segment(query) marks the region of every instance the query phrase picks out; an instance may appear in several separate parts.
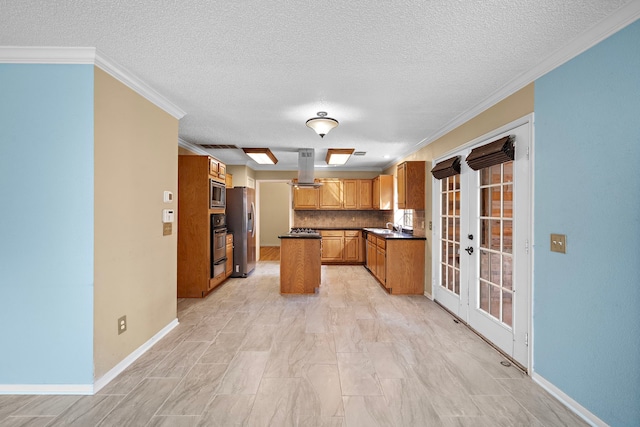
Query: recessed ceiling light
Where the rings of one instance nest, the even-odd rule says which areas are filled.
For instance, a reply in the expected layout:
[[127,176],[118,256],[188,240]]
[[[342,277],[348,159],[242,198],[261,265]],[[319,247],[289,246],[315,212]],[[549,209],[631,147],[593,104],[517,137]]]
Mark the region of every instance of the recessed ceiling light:
[[268,148],[243,148],[243,151],[257,163],[260,164],[275,164],[279,161]]
[[346,163],[349,158],[355,150],[353,149],[334,149],[332,148],[328,150],[326,158],[326,163],[330,165],[342,165]]

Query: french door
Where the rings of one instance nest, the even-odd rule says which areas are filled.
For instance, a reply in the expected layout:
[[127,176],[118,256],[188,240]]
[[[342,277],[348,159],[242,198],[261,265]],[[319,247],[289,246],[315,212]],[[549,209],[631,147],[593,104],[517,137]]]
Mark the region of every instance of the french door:
[[[531,237],[531,200],[529,156],[531,141],[531,126],[529,120],[476,142],[438,160],[460,156],[460,173],[437,180],[433,179],[433,219],[434,227],[433,242],[434,264],[433,293],[435,299],[524,367],[529,367],[528,335],[530,323],[530,267],[529,244]],[[513,137],[515,149],[514,159],[477,170],[471,169],[465,160],[472,149],[483,146],[506,136]]]

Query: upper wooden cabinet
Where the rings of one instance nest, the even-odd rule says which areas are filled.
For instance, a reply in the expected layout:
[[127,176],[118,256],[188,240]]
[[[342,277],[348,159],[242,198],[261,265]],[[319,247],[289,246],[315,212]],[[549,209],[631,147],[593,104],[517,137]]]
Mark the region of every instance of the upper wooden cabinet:
[[357,209],[373,209],[373,193],[372,189],[373,181],[370,179],[361,179],[357,181]]
[[323,184],[318,189],[306,188],[293,188],[294,209],[303,210],[313,210],[317,209],[328,210],[366,210],[377,209],[390,210],[393,206],[393,176],[385,175],[376,178],[377,182],[371,179],[345,179],[331,178],[317,180]]
[[209,173],[210,177],[216,181],[220,182],[225,183],[226,177],[226,165],[214,158],[210,157],[208,158],[209,166]]
[[358,180],[354,179],[344,179],[343,182],[343,205],[344,209],[358,209]]
[[343,197],[343,183],[341,179],[321,179],[322,186],[320,188],[320,200],[319,198],[320,209],[342,209],[343,205],[342,201]]
[[305,210],[311,210],[319,208],[319,190],[316,188],[298,188],[294,187],[293,190],[294,209]]
[[425,192],[426,170],[426,161],[408,161],[397,165],[397,182],[398,204],[398,209],[406,209],[425,210]]
[[372,179],[345,179],[343,182],[343,208],[349,210],[362,210],[373,209],[372,196]]
[[384,210],[389,210],[393,209],[393,175],[381,175],[373,179],[372,191],[373,197],[373,209]]

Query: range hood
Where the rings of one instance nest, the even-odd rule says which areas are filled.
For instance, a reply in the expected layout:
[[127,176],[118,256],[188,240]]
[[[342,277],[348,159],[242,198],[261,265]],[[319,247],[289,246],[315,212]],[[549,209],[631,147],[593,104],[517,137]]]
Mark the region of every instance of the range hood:
[[316,188],[321,186],[322,184],[314,181],[314,168],[315,150],[313,149],[306,148],[298,150],[298,180],[293,180],[288,184],[300,188]]

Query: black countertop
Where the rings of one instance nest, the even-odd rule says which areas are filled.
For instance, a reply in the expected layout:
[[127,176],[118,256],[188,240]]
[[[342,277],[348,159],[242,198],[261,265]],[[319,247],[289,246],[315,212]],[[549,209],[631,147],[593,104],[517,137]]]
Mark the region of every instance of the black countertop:
[[279,235],[278,238],[283,239],[293,238],[294,239],[321,239],[321,235],[318,233],[286,233],[288,234]]

